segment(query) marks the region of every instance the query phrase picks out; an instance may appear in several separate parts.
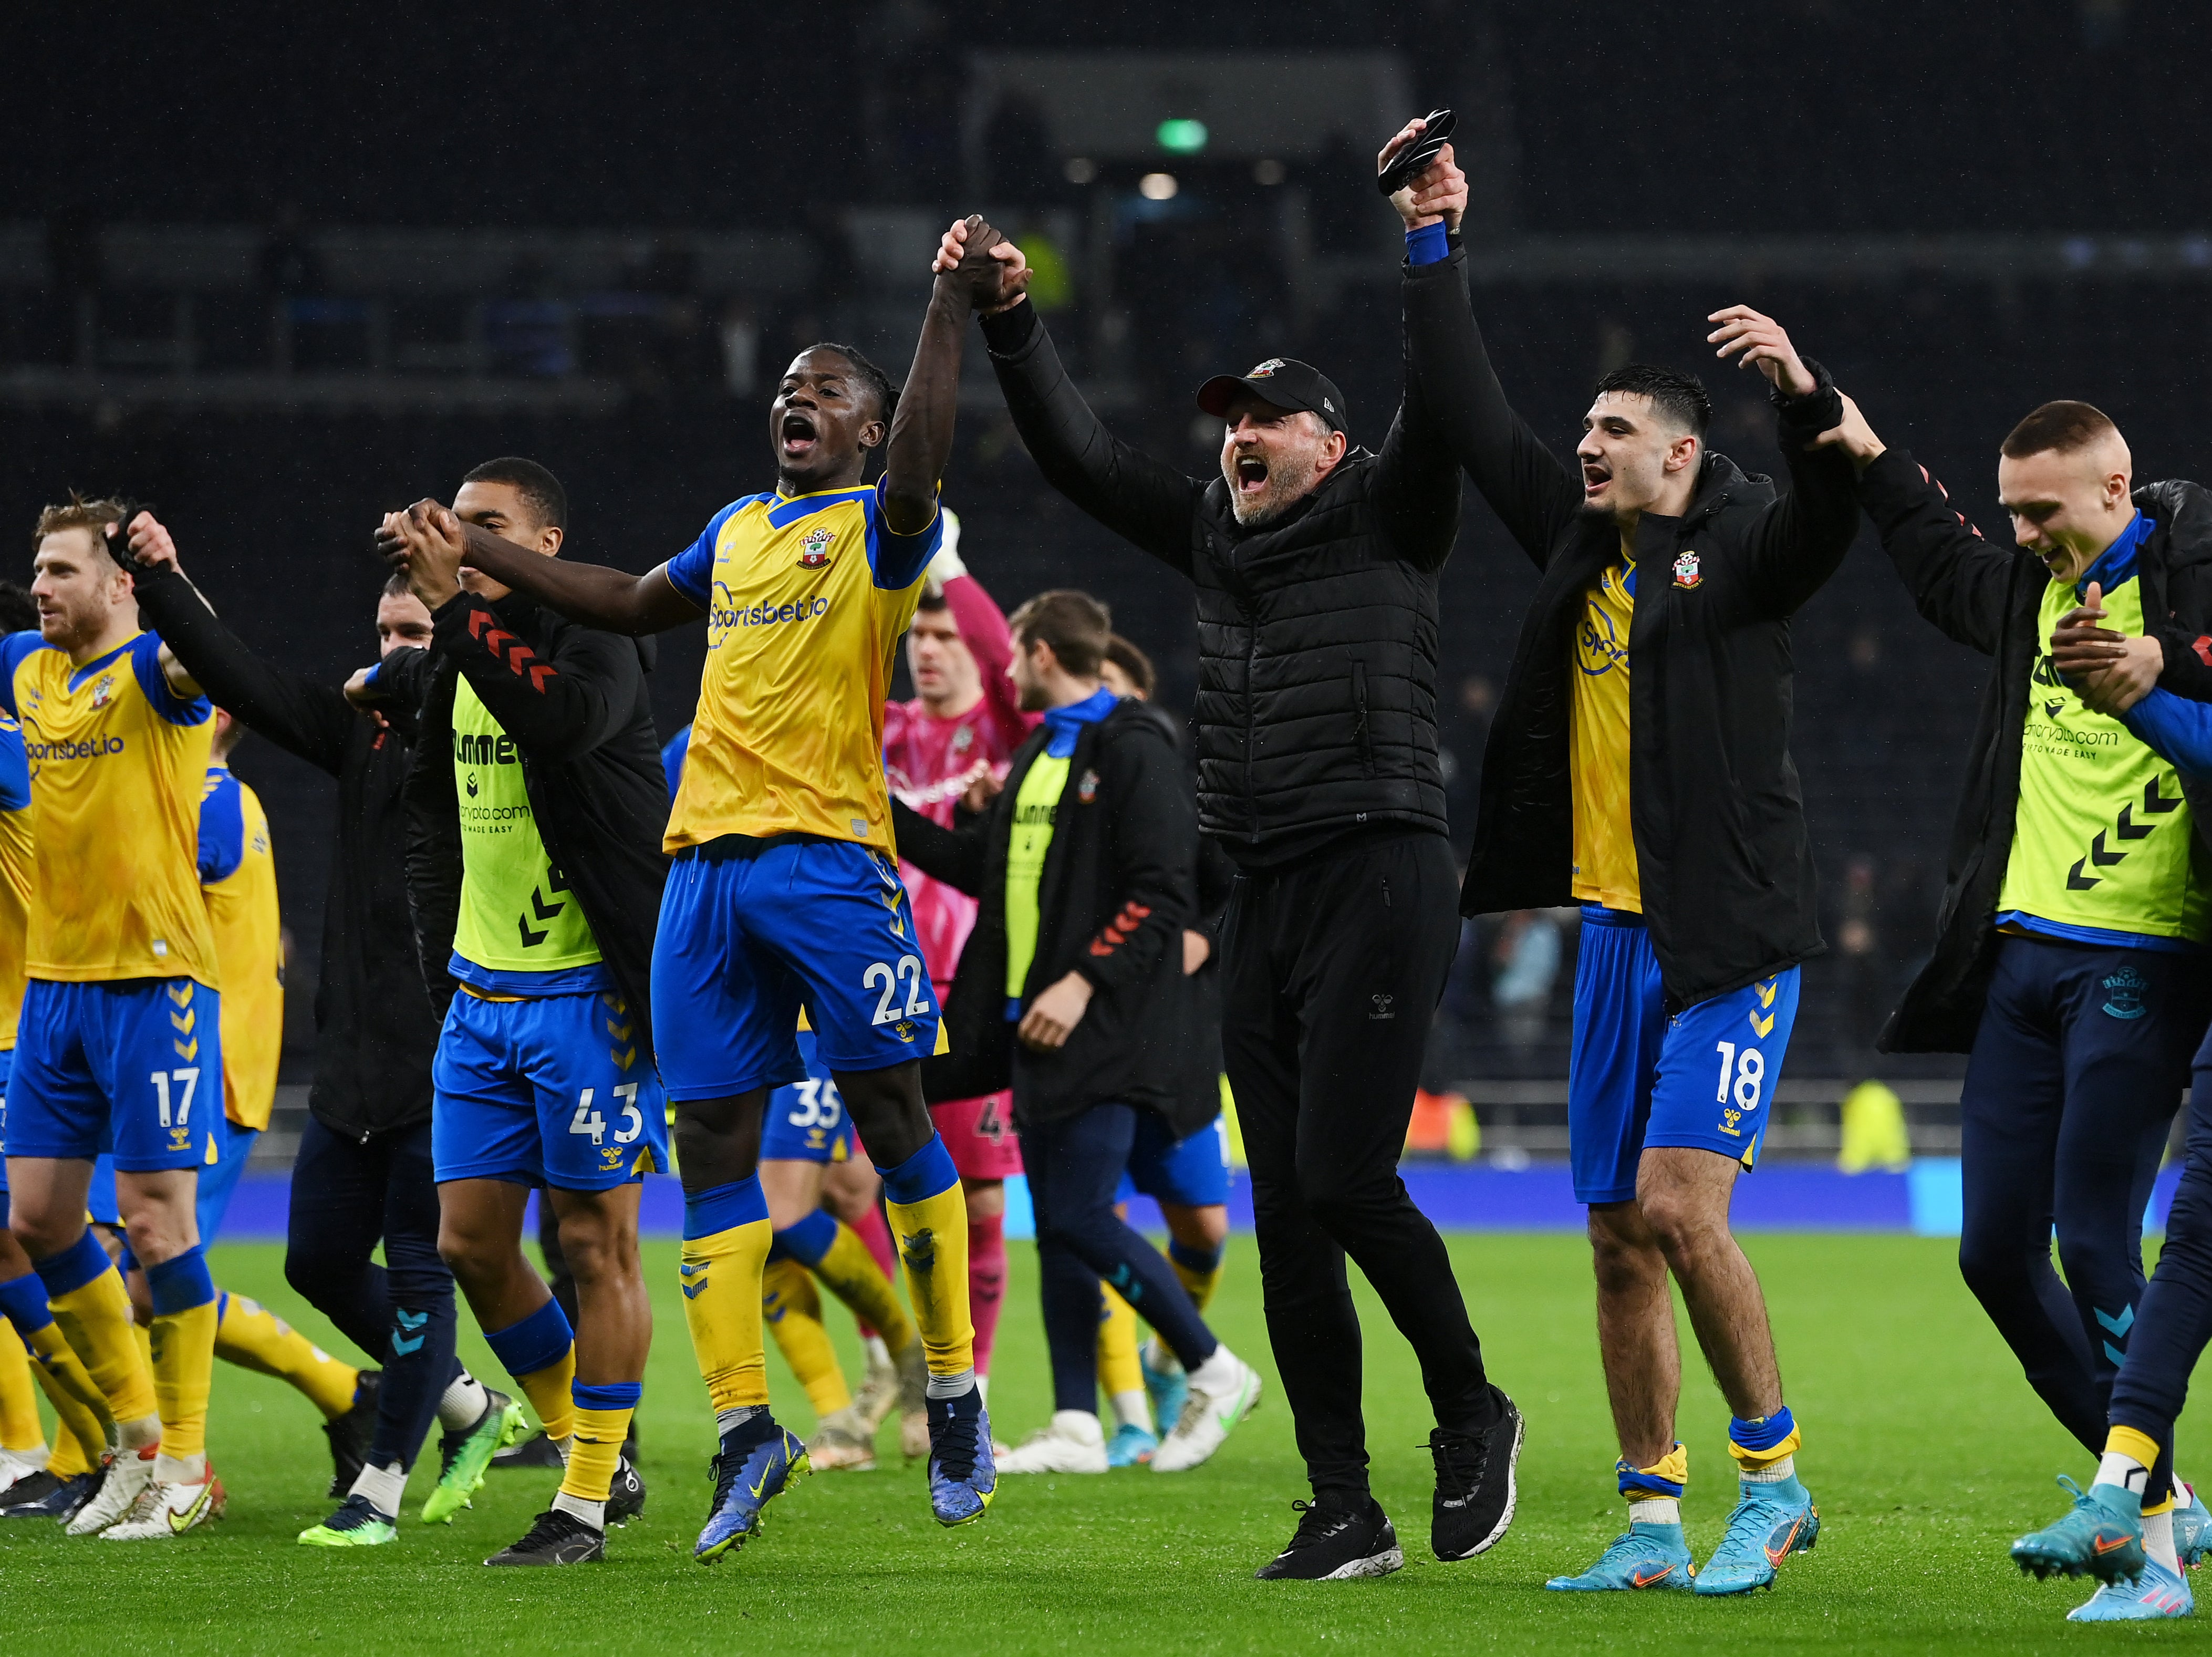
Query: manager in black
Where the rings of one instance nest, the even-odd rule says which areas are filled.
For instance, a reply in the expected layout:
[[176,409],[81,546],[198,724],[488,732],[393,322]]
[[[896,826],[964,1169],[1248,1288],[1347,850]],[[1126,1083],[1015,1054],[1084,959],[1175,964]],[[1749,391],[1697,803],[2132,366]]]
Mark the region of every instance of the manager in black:
[[[1200,824],[1240,865],[1223,929],[1224,1053],[1251,1170],[1269,1335],[1315,1496],[1287,1549],[1258,1574],[1307,1580],[1385,1574],[1403,1563],[1391,1525],[1368,1490],[1359,1329],[1345,1271],[1348,1252],[1415,1349],[1435,1416],[1433,1547],[1440,1558],[1468,1558],[1494,1545],[1511,1520],[1522,1418],[1489,1380],[1442,1240],[1396,1173],[1429,1026],[1456,942],[1458,924],[1436,728],[1437,577],[1457,535],[1459,466],[1434,406],[1468,371],[1437,353],[1440,338],[1469,338],[1462,253],[1446,241],[1466,197],[1449,148],[1396,203],[1407,226],[1404,400],[1378,452],[1353,445],[1343,396],[1310,365],[1278,358],[1200,387],[1199,406],[1226,423],[1218,476],[1194,478],[1115,440],[1072,385],[1024,288],[1028,271],[1017,247],[998,245],[1005,279],[981,325],[1012,417],[1030,453],[1054,486],[1103,524],[1188,576],[1196,589],[1201,661],[1196,706]],[[956,226],[939,251],[940,270],[960,259],[964,236]],[[1417,121],[1391,140],[1385,161],[1421,130]]]

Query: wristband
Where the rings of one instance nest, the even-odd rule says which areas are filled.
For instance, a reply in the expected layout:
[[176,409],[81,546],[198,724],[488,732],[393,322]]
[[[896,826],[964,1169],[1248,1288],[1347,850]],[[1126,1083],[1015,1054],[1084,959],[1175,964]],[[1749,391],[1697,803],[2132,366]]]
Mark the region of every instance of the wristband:
[[1433,222],[1406,232],[1407,258],[1413,266],[1421,266],[1442,261],[1449,256],[1449,239],[1443,220],[1440,219]]

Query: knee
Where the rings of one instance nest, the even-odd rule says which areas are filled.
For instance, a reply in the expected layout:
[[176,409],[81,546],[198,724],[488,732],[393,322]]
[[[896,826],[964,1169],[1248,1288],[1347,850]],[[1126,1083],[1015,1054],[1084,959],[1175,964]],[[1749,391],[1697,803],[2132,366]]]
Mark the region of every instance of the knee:
[[1652,1243],[1670,1264],[1694,1259],[1717,1236],[1728,1233],[1725,1207],[1716,1211],[1711,1203],[1700,1200],[1700,1193],[1668,1183],[1654,1183],[1647,1189],[1639,1189],[1638,1201],[1640,1217]]
[[1986,1300],[2015,1288],[2027,1281],[2028,1258],[2024,1251],[1989,1228],[1978,1228],[1970,1223],[1962,1230],[1958,1257],[1961,1278],[1978,1299]]
[[1656,1240],[1632,1205],[1623,1205],[1614,1209],[1591,1209],[1588,1228],[1592,1251],[1594,1273],[1600,1293],[1620,1294],[1640,1288],[1665,1276],[1666,1261]]
[[366,1259],[351,1258],[344,1252],[325,1249],[295,1242],[288,1246],[283,1266],[285,1279],[292,1289],[319,1309],[333,1300],[349,1277],[357,1276]]
[[635,1276],[637,1254],[635,1226],[620,1215],[588,1209],[559,1216],[560,1246],[579,1284],[605,1282],[625,1274]]
[[441,1217],[436,1244],[438,1256],[453,1274],[465,1281],[478,1279],[495,1270],[498,1261],[511,1246],[507,1240],[450,1215]]

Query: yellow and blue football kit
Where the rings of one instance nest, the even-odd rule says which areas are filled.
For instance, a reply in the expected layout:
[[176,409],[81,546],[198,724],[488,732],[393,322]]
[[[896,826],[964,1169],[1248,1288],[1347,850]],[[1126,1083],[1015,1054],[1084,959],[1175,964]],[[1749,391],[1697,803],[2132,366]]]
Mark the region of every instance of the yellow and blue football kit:
[[143,632],[81,667],[31,632],[0,640],[0,704],[21,722],[30,771],[34,880],[27,919],[24,996],[10,1089],[9,1150],[14,1155],[86,1159],[112,1149],[118,1167],[140,1173],[200,1166],[207,1153],[212,1118],[221,1116],[220,976],[196,866],[199,799],[209,755],[211,709],[205,698],[179,698],[162,677],[157,637]]
[[576,898],[550,860],[537,828],[516,747],[464,677],[456,685],[451,728],[463,856],[460,912],[449,969],[459,984],[434,1057],[433,1154],[437,1179],[488,1179],[580,1191],[605,1190],[669,1166],[665,1100],[635,1025]]
[[1631,651],[1638,570],[1625,561],[1606,568],[1590,590],[1574,645],[1570,749],[1574,819],[1573,894],[1584,902],[1577,961],[1569,1087],[1571,1156],[1577,1199],[1592,1205],[1633,1200],[1638,1164],[1645,1148],[1702,1148],[1753,1167],[1799,1002],[1797,968],[1668,1015],[1659,965],[1644,919],[1631,808]]
[[273,1105],[283,1037],[283,969],[281,917],[273,850],[267,819],[258,798],[223,765],[210,765],[204,784],[199,821],[198,867],[216,958],[225,987],[220,1011],[222,1098],[222,1117],[210,1118],[210,1149],[201,1167],[198,1193],[198,1222],[203,1240],[215,1240],[254,1142],[268,1123]]
[[935,1051],[939,1014],[896,860],[881,753],[883,711],[896,642],[913,617],[924,571],[941,544],[941,518],[911,537],[890,531],[873,487],[788,497],[750,496],[719,512],[696,542],[665,566],[672,585],[708,612],[708,650],[694,725],[665,844],[677,859],[666,886],[653,962],[655,1045],[672,1099],[700,1100],[801,1081],[806,1074],[793,1037],[803,1003],[827,1066],[847,1070],[879,1069]]
[[[81,666],[33,632],[0,639],[0,705],[21,724],[29,774],[34,879],[27,915],[24,993],[10,1084],[9,1154],[83,1161],[110,1151],[118,1168],[136,1173],[198,1168],[222,1116],[219,972],[197,872],[198,807],[213,730],[207,698],[176,695],[161,672],[159,638],[143,631]],[[198,1245],[148,1270],[153,1301],[151,1400],[142,1392],[127,1301],[96,1240],[85,1231],[62,1253],[35,1262],[57,1313],[123,1420],[135,1418],[149,1401],[160,1419],[161,1453],[172,1469],[191,1470],[202,1456],[218,1307]]]
[[[842,1072],[884,1069],[936,1051],[939,1016],[896,857],[882,755],[884,711],[897,641],[914,615],[924,573],[942,544],[942,515],[911,536],[892,532],[877,486],[743,498],[716,515],[694,544],[665,566],[672,586],[708,613],[708,658],[665,844],[677,860],[666,883],[653,965],[656,1051],[672,1100],[712,1100],[805,1078],[794,1032],[804,1008],[822,1064]],[[791,1442],[768,1415],[761,1319],[762,1270],[769,1244],[766,1205],[755,1177],[687,1194],[682,1270],[688,1325],[724,1437],[715,1510],[696,1553],[713,1559],[750,1526],[738,1469],[787,1455]],[[966,1212],[949,1153],[937,1137],[884,1175],[887,1212],[900,1246],[934,1395],[927,1400],[933,1425],[981,1419],[968,1308]],[[989,1498],[987,1455],[957,1491],[932,1461],[932,1501],[941,1523],[978,1518]]]
[[0,1193],[6,1192],[6,1090],[16,1043],[19,1012],[25,989],[25,947],[33,865],[30,825],[30,782],[21,726],[13,717],[0,713]]

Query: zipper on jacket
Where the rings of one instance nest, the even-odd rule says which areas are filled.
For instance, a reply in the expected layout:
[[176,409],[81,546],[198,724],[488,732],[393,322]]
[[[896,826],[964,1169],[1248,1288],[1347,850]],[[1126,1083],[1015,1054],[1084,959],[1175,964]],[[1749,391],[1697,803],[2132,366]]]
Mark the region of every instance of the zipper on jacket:
[[1383,906],[1387,908],[1392,906],[1389,883],[1387,876],[1382,879],[1381,887]]
[[1366,677],[1364,662],[1354,661],[1351,667],[1355,710],[1355,737],[1363,769],[1370,777],[1375,772],[1375,757],[1369,712]]

